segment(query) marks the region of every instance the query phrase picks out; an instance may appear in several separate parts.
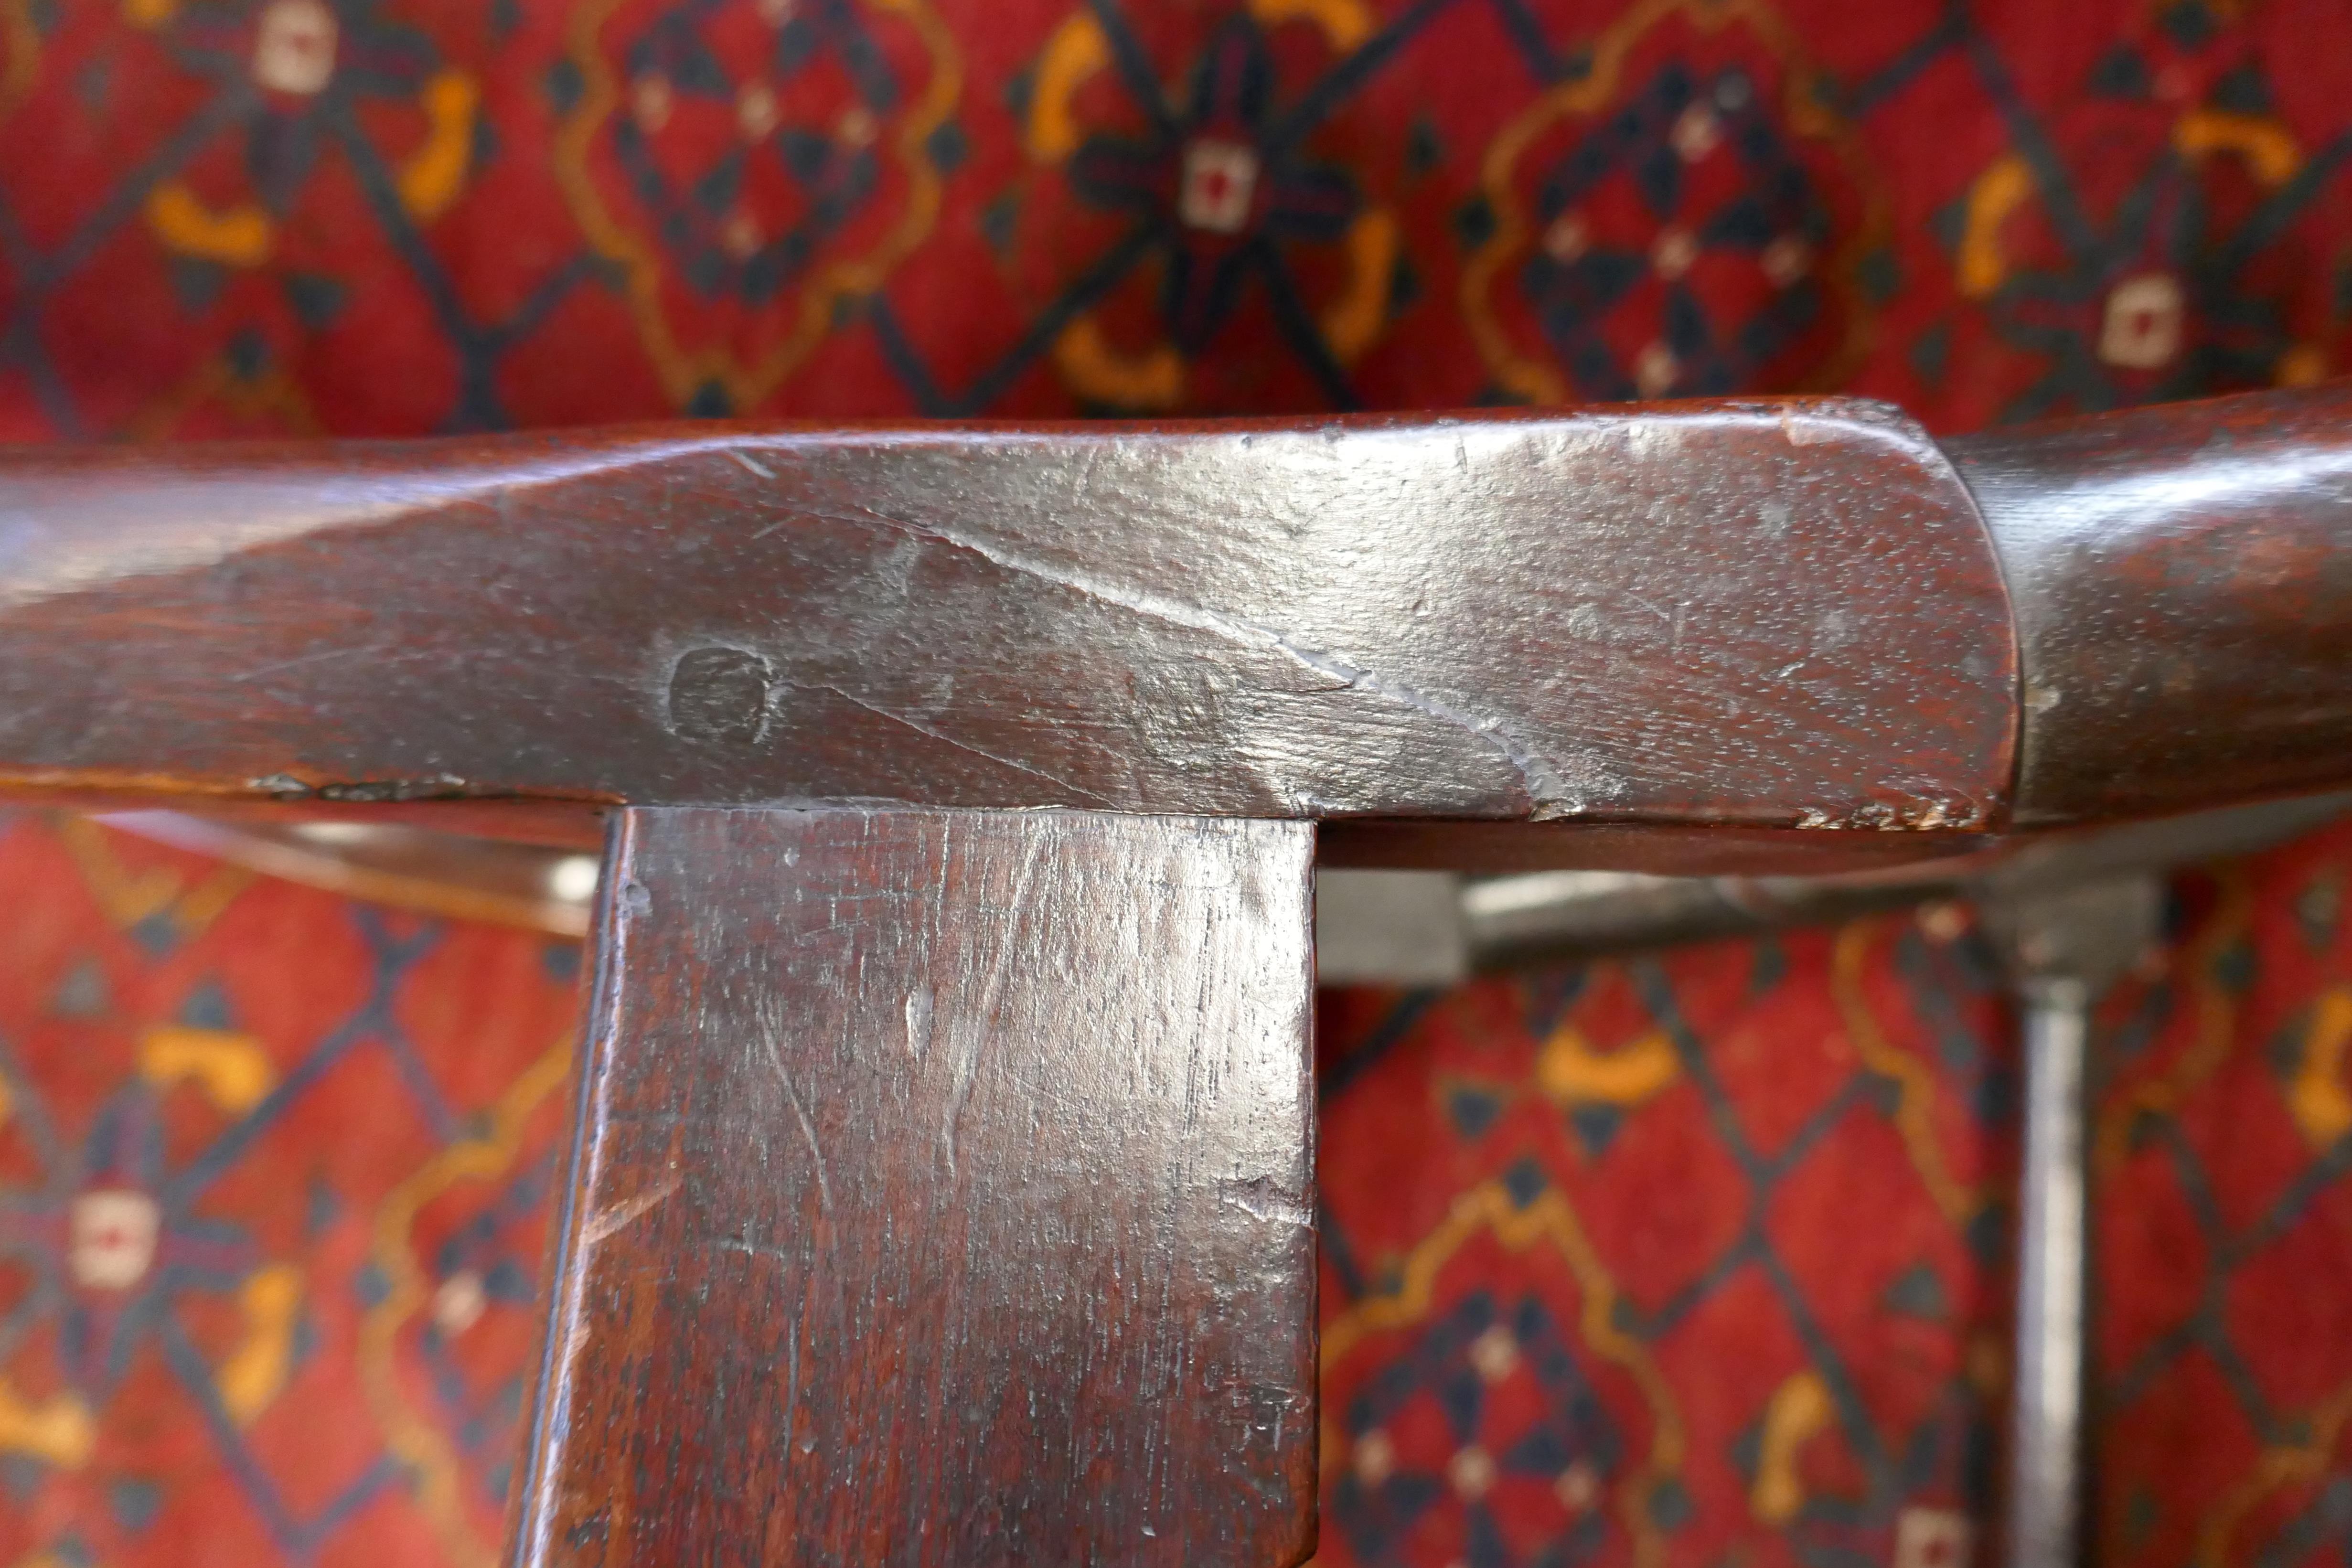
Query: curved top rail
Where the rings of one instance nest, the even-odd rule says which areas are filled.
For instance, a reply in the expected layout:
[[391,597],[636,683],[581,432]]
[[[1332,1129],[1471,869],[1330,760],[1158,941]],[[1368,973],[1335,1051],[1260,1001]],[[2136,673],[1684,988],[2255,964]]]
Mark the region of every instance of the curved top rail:
[[1452,418],[1110,426],[668,427],[404,443],[16,450],[0,460],[0,784],[108,794],[346,801],[474,798],[709,804],[830,800],[1321,818],[1426,818],[1938,835],[1996,829],[2006,815],[2018,724],[2014,633],[1998,562],[1971,498],[1935,444],[1892,409],[1847,400],[1777,400]]

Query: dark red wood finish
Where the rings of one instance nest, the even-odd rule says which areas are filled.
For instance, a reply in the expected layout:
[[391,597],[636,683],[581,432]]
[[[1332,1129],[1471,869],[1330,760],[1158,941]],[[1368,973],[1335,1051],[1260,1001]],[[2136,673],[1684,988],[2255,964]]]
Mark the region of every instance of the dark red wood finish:
[[1759,402],[1458,419],[1147,427],[660,430],[413,444],[0,453],[0,788],[314,810],[523,810],[541,834],[615,804],[581,1145],[520,1527],[519,1564],[1156,1563],[1279,1568],[1310,1549],[1314,1428],[1307,821],[1328,819],[1334,859],[1712,871],[1848,866],[1968,848],[2019,819],[2042,827],[2352,779],[2352,392],[2334,388],[2106,418],[1958,443],[1959,468],[1892,410],[1850,402]]
[[1996,539],[2016,604],[2025,683],[2018,823],[2042,826],[2134,817],[2338,785],[2352,776],[2352,382],[2153,408],[1971,437],[1950,445]]
[[1283,1568],[1312,1550],[1315,1432],[1308,825],[1078,813],[656,810],[623,812],[612,853],[576,1174],[517,1555],[520,1564],[1162,1564]]
[[2013,646],[1999,570],[1969,499],[1937,448],[1891,409],[1833,400],[1705,404],[1527,416],[1140,428],[820,430],[716,427],[384,444],[20,452],[0,458],[1,781],[47,789],[369,801],[478,796],[695,804],[860,800],[985,808],[1053,807],[1285,818],[1428,817],[1807,829],[1982,830],[2003,817],[2015,730]]

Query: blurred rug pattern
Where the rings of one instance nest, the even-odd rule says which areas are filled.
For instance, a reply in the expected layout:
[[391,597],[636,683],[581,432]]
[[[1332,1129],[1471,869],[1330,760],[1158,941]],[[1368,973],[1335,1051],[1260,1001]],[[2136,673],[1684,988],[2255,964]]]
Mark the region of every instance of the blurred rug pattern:
[[568,1141],[579,948],[496,927],[441,925],[270,880],[72,818],[11,815],[0,828],[0,1562],[15,1564],[491,1563],[541,1329],[536,1306],[551,1191]]
[[[2020,1065],[1990,949],[1964,907],[1944,903],[1838,926],[1476,982],[1447,994],[1327,993],[1323,1006],[1324,1561],[1367,1563],[1740,1563],[1958,1568],[1989,1542],[2007,1364]],[[2352,1546],[2352,1106],[2342,1054],[2352,1035],[2352,936],[2342,922],[2352,827],[2175,881],[2163,939],[2100,1004],[2095,1148],[2098,1560],[2112,1564],[2334,1563]]]
[[162,437],[289,432],[391,434],[658,416],[1277,413],[1821,389],[1894,398],[1941,427],[2324,376],[2346,367],[2352,221],[2352,16],[2340,0],[0,0],[0,435]]
[[[2016,1061],[1988,949],[1964,908],[1937,904],[1834,927],[1480,981],[1449,992],[1327,991],[1319,1021],[1323,1076],[1324,1563],[1865,1563],[1957,1568],[1983,1540],[2003,1378]],[[70,818],[17,814],[0,826],[0,1562],[19,1565],[304,1563],[487,1565],[497,1559],[538,1328],[533,1304],[567,1118],[578,949],[499,927],[422,920],[261,878]],[[2352,1284],[2352,933],[2342,919],[2352,827],[2177,883],[2166,937],[2102,1009],[2110,1076],[2097,1115],[2104,1560],[2121,1563],[2334,1562],[2351,1545]]]
[[[1897,399],[1940,429],[2327,376],[2352,363],[2352,26],[2344,0],[0,0],[0,439],[404,434],[649,417],[1275,413],[1822,389]],[[1964,911],[1942,906],[1839,928],[1415,994],[1326,997],[1324,1563],[1960,1565],[1984,1545],[2004,1350],[2016,1068],[1986,950]],[[0,1568],[173,1564],[488,1564],[511,1482],[573,1011],[573,948],[337,901],[60,819],[16,815],[0,845]],[[2351,943],[2339,914],[2352,834],[2181,880],[2167,943],[2105,1008],[2115,1073],[2099,1118],[2103,1561],[2118,1566],[2333,1562],[2352,1545]]]

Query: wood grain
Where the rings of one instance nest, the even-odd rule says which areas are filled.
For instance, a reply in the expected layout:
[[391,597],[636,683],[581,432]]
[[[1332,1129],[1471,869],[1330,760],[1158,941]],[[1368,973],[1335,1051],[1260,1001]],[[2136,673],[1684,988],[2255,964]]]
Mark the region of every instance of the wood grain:
[[864,801],[1298,818],[1427,817],[1817,829],[1980,831],[2003,817],[2014,749],[2015,656],[1999,570],[1969,498],[1933,443],[1883,404],[1832,400],[1731,402],[1476,418],[1032,428],[810,429],[708,426],[381,444],[16,451],[0,464],[0,783],[125,795],[184,792],[344,804],[466,797],[695,804]]
[[2032,827],[2140,816],[2339,785],[2352,776],[2352,382],[2145,409],[1957,440],[1951,448],[1991,528],[2015,599],[2025,683],[2017,821]]
[[1315,1431],[1307,826],[1080,813],[634,810],[622,813],[611,860],[574,1207],[563,1223],[559,1287],[516,1561],[524,1564],[1290,1564],[1311,1550]]

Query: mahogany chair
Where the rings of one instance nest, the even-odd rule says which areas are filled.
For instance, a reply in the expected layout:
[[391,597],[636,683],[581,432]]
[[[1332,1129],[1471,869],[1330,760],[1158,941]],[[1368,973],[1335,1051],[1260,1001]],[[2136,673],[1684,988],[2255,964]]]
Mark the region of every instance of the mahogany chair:
[[2352,768],[2352,388],[2326,387],[2107,416],[1938,445],[1893,409],[1849,400],[1767,400],[1477,417],[1036,428],[699,426],[388,444],[16,451],[0,459],[0,784],[83,803],[401,819],[561,840],[609,824],[578,1133],[515,1551],[517,1563],[1294,1563],[1312,1551],[1316,1446],[1311,862],[1755,871],[1886,866],[2077,826],[2341,784]]

